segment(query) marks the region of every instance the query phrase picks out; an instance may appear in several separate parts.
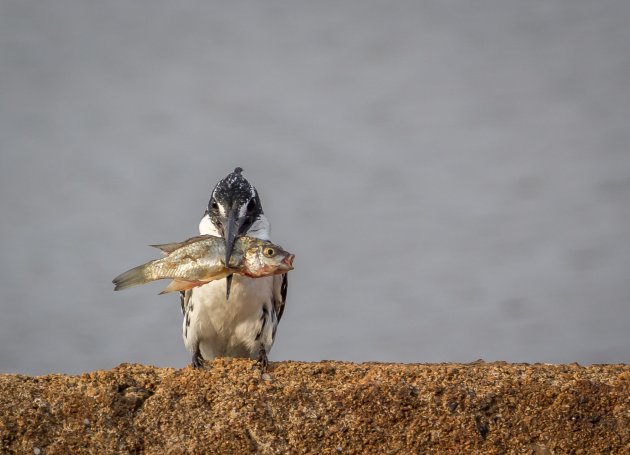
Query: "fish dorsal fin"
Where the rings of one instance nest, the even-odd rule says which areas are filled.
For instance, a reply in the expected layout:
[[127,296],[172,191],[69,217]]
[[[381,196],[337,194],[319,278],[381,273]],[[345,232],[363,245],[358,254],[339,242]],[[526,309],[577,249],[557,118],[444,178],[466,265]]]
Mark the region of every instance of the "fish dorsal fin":
[[200,235],[188,239],[182,242],[177,242],[164,244],[160,244],[148,245],[159,249],[166,254],[170,254],[178,249],[183,247],[191,243],[207,239],[216,236],[208,235]]

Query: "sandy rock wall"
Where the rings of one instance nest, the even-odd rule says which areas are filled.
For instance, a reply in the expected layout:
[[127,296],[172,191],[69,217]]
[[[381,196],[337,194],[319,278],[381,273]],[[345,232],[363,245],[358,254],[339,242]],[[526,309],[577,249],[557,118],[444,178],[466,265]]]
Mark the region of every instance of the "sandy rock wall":
[[498,363],[446,364],[373,364],[280,362],[271,364],[268,374],[261,375],[252,361],[218,359],[201,372],[187,368],[179,370],[125,364],[108,371],[97,371],[78,376],[52,375],[44,376],[0,375],[0,453],[40,454],[83,453],[346,453],[518,453],[545,454],[578,453],[630,453],[630,366],[527,365]]

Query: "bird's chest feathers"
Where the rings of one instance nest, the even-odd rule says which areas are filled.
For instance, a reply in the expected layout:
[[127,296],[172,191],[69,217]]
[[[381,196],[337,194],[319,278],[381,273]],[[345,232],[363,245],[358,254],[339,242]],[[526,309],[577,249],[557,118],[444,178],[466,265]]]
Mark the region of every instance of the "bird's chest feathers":
[[195,307],[199,305],[204,309],[197,314],[201,317],[208,317],[217,332],[230,331],[236,326],[250,322],[256,322],[260,319],[263,305],[272,299],[273,277],[258,278],[254,279],[237,275],[234,275],[229,299],[227,302],[225,293],[226,285],[225,279],[220,280],[209,283],[194,290],[193,295],[193,300]]

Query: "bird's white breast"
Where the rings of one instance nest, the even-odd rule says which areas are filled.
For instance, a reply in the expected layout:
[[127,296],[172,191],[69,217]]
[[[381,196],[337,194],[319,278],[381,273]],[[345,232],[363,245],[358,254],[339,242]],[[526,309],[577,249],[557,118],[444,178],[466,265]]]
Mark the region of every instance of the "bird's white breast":
[[267,277],[254,279],[246,277],[235,275],[232,282],[230,297],[226,302],[226,279],[215,281],[194,289],[190,302],[193,306],[189,321],[189,327],[185,331],[184,342],[189,350],[194,351],[198,342],[203,357],[209,359],[219,356],[246,357],[257,358],[259,347],[256,337],[262,326],[262,309],[264,302],[270,300],[272,295],[273,277]]
[[[204,358],[209,359],[219,356],[258,358],[260,342],[256,340],[262,326],[263,305],[272,303],[274,277],[250,278],[234,274],[232,282],[229,301],[226,300],[226,279],[218,280],[193,289],[189,304],[189,314],[184,319],[184,341],[187,348],[193,352],[198,344]],[[253,224],[246,235],[269,241],[270,226],[266,217],[262,214]],[[207,215],[202,218],[198,229],[201,234],[221,236]],[[271,335],[263,334],[264,338],[270,338],[268,349],[273,341]]]

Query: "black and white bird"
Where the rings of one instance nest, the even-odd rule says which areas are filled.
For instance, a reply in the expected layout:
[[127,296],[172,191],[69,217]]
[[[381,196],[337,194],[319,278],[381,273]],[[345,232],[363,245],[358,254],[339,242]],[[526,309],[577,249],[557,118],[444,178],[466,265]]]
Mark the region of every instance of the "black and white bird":
[[[239,275],[233,275],[181,293],[181,301],[183,316],[183,337],[185,345],[192,354],[193,367],[200,367],[204,361],[222,356],[251,358],[258,360],[264,369],[267,364],[267,356],[274,342],[277,326],[283,314],[287,292],[287,274],[253,279]],[[208,206],[199,225],[199,233],[224,237],[226,244],[226,264],[232,251],[236,237],[245,235],[270,241],[270,224],[264,214],[257,190],[243,177],[241,168],[237,167],[234,171],[218,182],[211,194]]]

